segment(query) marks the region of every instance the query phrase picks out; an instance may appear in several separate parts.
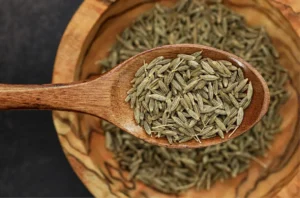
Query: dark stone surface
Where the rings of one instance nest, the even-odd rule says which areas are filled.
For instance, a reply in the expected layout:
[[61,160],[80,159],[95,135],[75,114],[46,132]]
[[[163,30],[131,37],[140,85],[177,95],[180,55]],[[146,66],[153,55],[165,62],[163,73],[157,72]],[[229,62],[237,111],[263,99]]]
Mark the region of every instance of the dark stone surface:
[[[63,153],[54,128],[50,111],[6,111],[0,113],[0,196],[28,196],[33,197],[58,196],[63,197],[68,196],[76,197],[91,196],[71,168]],[[70,19],[82,1],[83,0],[0,0],[0,83],[20,83],[24,84],[35,83],[50,83],[56,51],[62,35]]]

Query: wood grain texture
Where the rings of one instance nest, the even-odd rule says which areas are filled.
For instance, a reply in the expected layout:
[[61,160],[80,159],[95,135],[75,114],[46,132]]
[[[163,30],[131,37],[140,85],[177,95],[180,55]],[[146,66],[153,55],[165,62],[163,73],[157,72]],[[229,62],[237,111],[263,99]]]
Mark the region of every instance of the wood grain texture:
[[[288,21],[279,10],[265,0],[249,0],[245,1],[235,0],[226,0],[225,4],[244,16],[249,24],[264,26],[271,37],[281,56],[280,61],[283,66],[287,68],[291,76],[291,80],[288,89],[291,95],[290,99],[281,109],[281,114],[284,119],[282,126],[282,133],[278,134],[273,143],[272,148],[262,160],[269,168],[264,169],[253,163],[250,170],[224,183],[218,183],[209,191],[196,192],[192,190],[177,197],[196,197],[229,198],[257,198],[261,197],[270,198],[292,198],[299,197],[299,176],[295,177],[299,171],[300,159],[300,151],[299,147],[300,139],[299,109],[300,89],[300,39]],[[58,53],[53,78],[54,82],[61,83],[88,78],[98,73],[100,69],[94,66],[94,62],[106,56],[109,48],[115,41],[115,35],[123,30],[136,17],[153,6],[154,1],[149,0],[142,1],[122,0],[109,6],[107,1],[103,2],[99,0],[86,0],[74,16],[67,29],[61,43]],[[139,182],[134,182],[127,179],[128,173],[120,170],[117,163],[112,159],[112,154],[105,149],[104,138],[99,119],[86,115],[63,112],[54,112],[54,122],[64,151],[72,167],[82,181],[94,196],[101,197],[171,197],[149,188]],[[175,1],[158,1],[166,4],[170,4]]]
[[281,12],[289,21],[292,25],[293,27],[296,31],[299,36],[300,36],[300,19],[299,21],[300,15],[300,2],[297,0],[274,0],[270,1],[274,7],[278,8]]

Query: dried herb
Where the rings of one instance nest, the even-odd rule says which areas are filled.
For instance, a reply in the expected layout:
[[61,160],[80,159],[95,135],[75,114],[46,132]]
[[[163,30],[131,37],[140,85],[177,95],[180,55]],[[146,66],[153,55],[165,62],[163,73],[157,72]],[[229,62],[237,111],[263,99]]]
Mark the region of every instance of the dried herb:
[[[148,135],[168,139],[170,144],[186,142],[193,139],[201,143],[200,139],[206,139],[217,136],[224,138],[224,133],[228,133],[230,128],[236,130],[242,122],[244,115],[244,107],[247,101],[251,102],[253,89],[248,79],[244,79],[244,74],[240,72],[238,82],[230,82],[229,80],[233,74],[230,70],[236,71],[241,70],[230,62],[222,60],[214,61],[208,58],[202,57],[201,52],[191,54],[178,54],[176,58],[172,60],[159,57],[153,60],[149,64],[145,62],[137,72],[132,82],[133,86],[128,94],[125,101],[129,103],[134,100],[133,106],[135,119],[138,124],[144,127]],[[237,115],[227,114],[225,110],[225,106],[238,112]],[[173,77],[170,84],[164,81],[171,73]],[[206,93],[209,100],[202,101],[201,93]],[[187,72],[194,74],[199,71],[203,75],[186,76]],[[209,122],[201,122],[200,117],[206,115]],[[182,66],[189,66],[183,71],[178,71],[175,69]],[[223,121],[230,118],[237,122],[225,122]],[[221,90],[223,98],[229,98],[229,101],[223,100],[220,94]],[[224,87],[219,89],[218,84],[224,83]],[[213,68],[216,65],[223,69],[216,70]],[[202,132],[210,127],[209,133]],[[140,83],[136,84],[142,76],[143,80]],[[202,83],[201,87],[197,86],[201,80]],[[159,107],[154,112],[157,103]],[[196,133],[196,128],[202,129]],[[140,108],[144,104],[147,108]]]

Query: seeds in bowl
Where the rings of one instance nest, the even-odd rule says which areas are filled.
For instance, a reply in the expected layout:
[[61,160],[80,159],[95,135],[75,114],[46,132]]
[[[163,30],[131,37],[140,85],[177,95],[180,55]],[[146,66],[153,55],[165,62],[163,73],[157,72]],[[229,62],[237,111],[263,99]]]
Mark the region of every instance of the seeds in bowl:
[[[254,162],[266,167],[258,158],[267,154],[275,137],[281,130],[282,117],[278,112],[289,96],[285,86],[288,79],[288,74],[285,68],[280,65],[277,52],[264,28],[260,27],[252,27],[247,24],[242,17],[222,4],[214,2],[207,3],[203,1],[189,0],[180,0],[173,8],[163,7],[158,4],[151,10],[143,14],[121,33],[106,60],[99,61],[102,73],[107,71],[117,64],[145,50],[167,44],[192,43],[210,46],[235,54],[247,61],[259,71],[267,82],[271,97],[268,112],[254,127],[244,134],[226,142],[205,148],[189,149],[174,149],[161,147],[149,144],[125,132],[108,122],[102,120],[102,126],[105,133],[106,148],[113,153],[114,159],[118,162],[120,170],[129,172],[128,179],[137,182],[141,182],[148,186],[165,193],[176,194],[184,192],[193,188],[197,190],[209,190],[215,183],[236,177],[241,173],[247,171]],[[181,67],[182,71],[188,67]],[[229,109],[225,105],[225,111]]]
[[244,115],[244,109],[248,107],[252,99],[253,89],[251,82],[244,75],[242,69],[235,66],[230,62],[225,60],[214,60],[202,57],[202,52],[198,52],[191,54],[178,54],[176,59],[168,59],[161,56],[154,59],[149,63],[144,63],[136,73],[132,82],[132,86],[125,100],[129,103],[134,110],[134,117],[137,123],[144,128],[147,134],[159,138],[167,138],[170,144],[175,143],[182,143],[193,139],[201,143],[201,139],[206,139],[218,136],[224,139],[224,134],[235,131],[242,122]]

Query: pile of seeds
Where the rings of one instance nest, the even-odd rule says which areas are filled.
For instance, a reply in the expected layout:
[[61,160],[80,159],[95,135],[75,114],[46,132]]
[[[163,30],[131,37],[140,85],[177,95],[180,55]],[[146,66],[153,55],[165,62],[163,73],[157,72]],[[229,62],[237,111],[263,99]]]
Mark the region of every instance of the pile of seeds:
[[222,144],[205,148],[176,150],[151,145],[128,134],[111,124],[103,121],[103,127],[106,138],[106,147],[113,153],[121,168],[130,172],[130,178],[139,180],[156,189],[166,193],[178,193],[192,188],[201,189],[208,189],[217,181],[231,178],[248,169],[252,161],[261,162],[255,157],[264,155],[270,147],[275,134],[279,132],[282,118],[279,114],[279,109],[288,97],[284,85],[288,78],[288,74],[278,61],[278,55],[264,29],[248,27],[243,18],[221,4],[207,4],[194,0],[180,1],[174,8],[164,8],[157,5],[154,9],[138,18],[131,26],[125,29],[112,49],[107,59],[101,61],[102,72],[107,71],[117,64],[142,51],[161,45],[180,43],[195,43],[215,47],[235,54],[243,58],[251,64],[262,74],[268,85],[271,97],[269,108],[267,113],[258,124],[245,134]]
[[148,135],[159,137],[166,137],[170,144],[177,142],[181,143],[194,139],[200,143],[202,139],[206,139],[217,136],[224,138],[224,134],[236,129],[242,122],[244,114],[244,110],[250,103],[252,98],[253,90],[251,82],[249,83],[247,78],[245,79],[242,69],[235,66],[230,62],[223,60],[214,61],[209,58],[203,58],[200,51],[193,54],[178,54],[176,59],[166,59],[161,56],[156,58],[149,63],[144,63],[136,73],[135,77],[132,81],[133,87],[128,91],[128,95],[125,101],[130,103],[133,109],[136,122],[143,127]]

